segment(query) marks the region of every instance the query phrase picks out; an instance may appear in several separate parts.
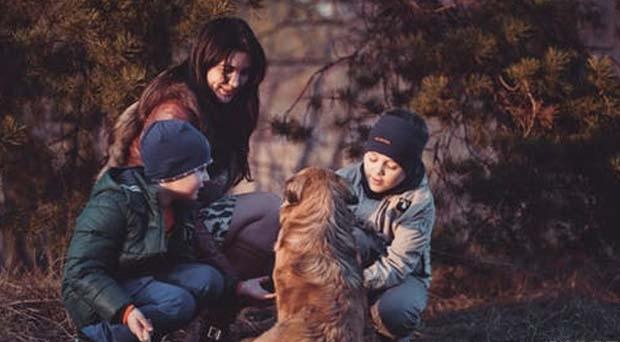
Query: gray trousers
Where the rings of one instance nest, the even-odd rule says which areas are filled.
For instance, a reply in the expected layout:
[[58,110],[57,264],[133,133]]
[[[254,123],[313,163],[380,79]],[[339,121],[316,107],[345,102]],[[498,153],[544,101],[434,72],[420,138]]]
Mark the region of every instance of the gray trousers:
[[[413,333],[421,318],[421,314],[427,305],[428,297],[428,289],[422,281],[413,275],[409,275],[398,285],[381,291],[373,291],[369,294],[370,312],[373,324],[379,334],[394,340],[405,339]],[[354,234],[362,260],[363,267],[368,267],[386,252],[386,245],[383,239],[370,232],[354,227]]]
[[[132,298],[133,303],[153,325],[156,338],[166,333],[180,328],[191,320],[198,308],[216,302],[223,292],[224,282],[222,276],[215,268],[204,264],[191,263],[176,265],[172,271],[154,276],[148,276],[130,279],[121,284]],[[102,342],[131,342],[138,341],[125,324],[112,324],[105,321],[81,328],[81,332],[93,341]]]

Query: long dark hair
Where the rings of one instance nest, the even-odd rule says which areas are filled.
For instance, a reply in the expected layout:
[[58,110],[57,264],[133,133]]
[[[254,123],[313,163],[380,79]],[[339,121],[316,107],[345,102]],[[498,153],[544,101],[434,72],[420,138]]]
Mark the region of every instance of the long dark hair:
[[[227,173],[226,189],[238,183],[243,179],[251,180],[251,173],[248,160],[250,138],[257,125],[259,113],[259,85],[263,81],[266,71],[266,59],[263,49],[248,24],[240,18],[223,17],[209,21],[203,28],[193,46],[189,58],[182,63],[163,72],[150,83],[141,95],[137,112],[138,119],[143,124],[148,121],[148,116],[153,109],[165,101],[172,101],[181,106],[189,115],[190,121],[205,133],[212,144],[214,161],[209,170],[212,175],[220,175],[223,171]],[[244,52],[250,56],[249,78],[230,103],[226,104],[220,102],[208,85],[206,79],[207,71],[235,52]]]
[[[155,108],[165,102],[172,102],[184,109],[189,121],[205,133],[212,145],[214,162],[209,169],[210,174],[217,175],[226,172],[227,178],[224,191],[244,179],[252,180],[248,159],[250,148],[250,137],[256,128],[259,111],[259,85],[264,79],[267,66],[264,51],[249,25],[240,18],[221,17],[211,20],[205,24],[193,45],[189,58],[180,64],[167,69],[150,82],[144,90],[137,104],[129,107],[116,120],[111,137],[107,162],[100,174],[110,167],[127,165],[129,161],[130,147],[143,129],[149,122],[149,116]],[[226,104],[219,102],[208,85],[206,80],[208,70],[229,57],[233,52],[244,52],[250,56],[249,78],[234,97],[231,103]]]
[[[187,62],[189,74],[190,86],[196,91],[203,110],[207,136],[213,142],[214,150],[214,162],[212,171],[215,175],[226,169],[230,184],[236,184],[244,178],[250,180],[251,176],[248,160],[250,136],[256,128],[259,114],[259,86],[265,77],[266,69],[266,60],[264,51],[248,24],[240,18],[223,17],[212,20],[204,26],[193,47]],[[229,57],[234,52],[243,52],[248,54],[250,58],[249,77],[247,81],[240,89],[231,103],[225,104],[218,101],[207,83],[206,77],[208,70]]]

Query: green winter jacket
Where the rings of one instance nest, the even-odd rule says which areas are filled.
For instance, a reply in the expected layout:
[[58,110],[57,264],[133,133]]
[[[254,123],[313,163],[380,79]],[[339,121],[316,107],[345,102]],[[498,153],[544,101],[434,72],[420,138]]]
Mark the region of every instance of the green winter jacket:
[[157,187],[147,184],[140,168],[112,169],[106,172],[94,186],[90,199],[77,220],[72,239],[67,253],[62,284],[62,297],[65,307],[76,324],[79,328],[105,320],[111,322],[119,322],[122,310],[132,301],[119,283],[125,279],[154,274],[180,262],[190,262],[195,260],[191,241],[194,230],[191,209],[176,210],[175,228],[169,234],[165,232],[162,213],[157,202]]

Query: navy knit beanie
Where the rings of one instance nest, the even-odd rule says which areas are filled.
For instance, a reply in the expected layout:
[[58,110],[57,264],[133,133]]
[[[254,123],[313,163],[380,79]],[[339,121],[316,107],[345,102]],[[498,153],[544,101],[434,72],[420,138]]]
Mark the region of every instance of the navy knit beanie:
[[163,120],[154,122],[143,134],[140,144],[140,151],[144,166],[145,175],[151,182],[161,182],[174,180],[191,173],[199,168],[207,165],[212,161],[210,145],[206,137],[188,122],[181,120]]
[[372,151],[382,154],[392,159],[402,167],[408,175],[414,172],[420,163],[423,150],[429,138],[428,129],[424,120],[416,114],[402,109],[395,109],[384,113],[371,129],[367,140],[364,146],[365,152]]

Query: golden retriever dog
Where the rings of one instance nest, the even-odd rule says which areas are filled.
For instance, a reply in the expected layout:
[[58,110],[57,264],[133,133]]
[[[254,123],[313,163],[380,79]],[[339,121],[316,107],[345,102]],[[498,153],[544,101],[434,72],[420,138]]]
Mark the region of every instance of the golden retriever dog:
[[359,342],[363,340],[367,305],[366,293],[363,288],[362,272],[352,231],[355,220],[354,215],[346,206],[357,201],[346,182],[331,171],[313,167],[302,170],[287,181],[280,216],[281,227],[275,247],[276,257],[273,275],[276,295],[277,324],[253,341],[292,341]]

